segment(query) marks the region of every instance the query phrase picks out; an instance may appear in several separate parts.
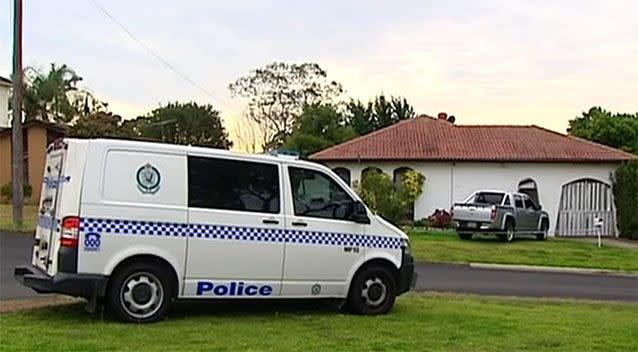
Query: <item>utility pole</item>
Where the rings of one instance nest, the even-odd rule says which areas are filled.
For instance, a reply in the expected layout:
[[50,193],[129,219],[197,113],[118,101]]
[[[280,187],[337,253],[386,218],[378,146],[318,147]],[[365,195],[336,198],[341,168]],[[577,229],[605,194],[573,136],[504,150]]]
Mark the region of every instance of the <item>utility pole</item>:
[[23,184],[24,173],[23,170],[23,141],[22,118],[22,92],[23,82],[22,59],[22,0],[14,0],[13,67],[13,75],[12,79],[13,85],[12,118],[12,172],[13,226],[16,230],[21,227],[23,223],[23,207],[24,203]]

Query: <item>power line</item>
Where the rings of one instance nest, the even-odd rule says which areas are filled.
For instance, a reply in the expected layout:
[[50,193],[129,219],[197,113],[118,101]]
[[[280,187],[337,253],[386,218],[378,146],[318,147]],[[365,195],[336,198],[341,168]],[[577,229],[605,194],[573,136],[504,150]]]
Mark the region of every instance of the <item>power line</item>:
[[139,39],[119,21],[95,0],[91,0],[94,4],[106,16],[121,29],[132,39],[172,71],[183,79],[188,82],[214,100],[241,115],[241,112],[224,101],[215,97],[211,92],[180,71],[168,61],[163,58],[151,48]]

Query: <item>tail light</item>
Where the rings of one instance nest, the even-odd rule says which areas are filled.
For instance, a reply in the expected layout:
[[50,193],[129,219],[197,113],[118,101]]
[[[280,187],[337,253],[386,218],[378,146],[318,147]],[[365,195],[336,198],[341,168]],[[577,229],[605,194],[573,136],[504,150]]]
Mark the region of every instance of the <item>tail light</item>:
[[495,221],[496,220],[497,210],[496,206],[492,204],[490,217],[491,221]]
[[71,247],[76,248],[78,245],[80,218],[76,216],[70,216],[63,218],[62,223],[61,237],[60,242],[62,247]]

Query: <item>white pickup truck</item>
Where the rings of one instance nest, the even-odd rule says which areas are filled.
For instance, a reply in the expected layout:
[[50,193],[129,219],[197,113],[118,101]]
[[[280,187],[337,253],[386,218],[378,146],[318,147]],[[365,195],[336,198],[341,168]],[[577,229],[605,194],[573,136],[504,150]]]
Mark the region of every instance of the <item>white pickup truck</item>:
[[549,225],[549,216],[533,198],[524,193],[500,191],[479,190],[473,193],[462,202],[453,204],[453,221],[459,237],[464,240],[470,240],[475,233],[486,233],[495,234],[500,241],[511,242],[517,235],[535,235],[538,240],[547,240]]

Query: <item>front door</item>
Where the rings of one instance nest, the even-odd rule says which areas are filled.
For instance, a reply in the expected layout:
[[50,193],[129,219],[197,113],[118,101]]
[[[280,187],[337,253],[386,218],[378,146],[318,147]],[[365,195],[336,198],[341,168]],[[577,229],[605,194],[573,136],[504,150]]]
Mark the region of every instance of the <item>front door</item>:
[[344,186],[342,181],[338,181],[320,169],[287,166],[285,176],[288,189],[286,200],[286,229],[288,236],[286,247],[282,288],[282,295],[293,297],[309,296],[326,297],[342,297],[347,291],[346,283],[352,267],[364,257],[365,247],[360,245],[364,234],[365,226],[350,220],[353,210],[354,199]]
[[189,155],[188,160],[189,234],[185,289],[184,296],[230,298],[257,296],[276,296],[280,294],[284,248],[284,216],[281,193],[280,165],[274,162],[250,161]]

